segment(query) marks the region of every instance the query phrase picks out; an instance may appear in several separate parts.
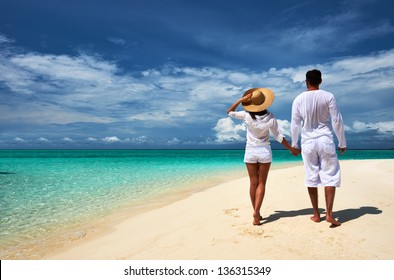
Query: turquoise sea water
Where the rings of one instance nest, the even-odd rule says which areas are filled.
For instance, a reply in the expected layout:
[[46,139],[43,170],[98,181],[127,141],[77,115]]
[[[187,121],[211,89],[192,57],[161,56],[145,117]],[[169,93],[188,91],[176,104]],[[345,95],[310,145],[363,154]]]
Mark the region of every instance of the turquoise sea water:
[[[243,150],[0,150],[0,259],[40,259],[48,244],[55,244],[61,245],[70,240],[82,237],[97,220],[118,211],[137,205],[153,203],[159,198],[172,193],[187,194],[219,182],[247,175],[243,162]],[[394,150],[350,150],[340,159],[373,159],[394,158]],[[293,157],[285,150],[273,150],[273,166],[292,164],[301,164],[301,157]]]

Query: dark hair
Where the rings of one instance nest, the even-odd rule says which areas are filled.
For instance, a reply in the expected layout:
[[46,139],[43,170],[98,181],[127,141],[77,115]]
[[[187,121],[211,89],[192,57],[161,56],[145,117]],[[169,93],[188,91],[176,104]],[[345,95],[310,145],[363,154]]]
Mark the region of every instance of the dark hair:
[[316,86],[320,85],[322,81],[321,76],[321,72],[319,70],[315,69],[313,70],[311,70],[306,73],[306,79],[312,86]]
[[266,114],[267,114],[268,111],[266,110],[262,110],[264,111],[256,112],[249,112],[249,113],[252,118],[252,119],[256,120],[256,116],[262,116]]

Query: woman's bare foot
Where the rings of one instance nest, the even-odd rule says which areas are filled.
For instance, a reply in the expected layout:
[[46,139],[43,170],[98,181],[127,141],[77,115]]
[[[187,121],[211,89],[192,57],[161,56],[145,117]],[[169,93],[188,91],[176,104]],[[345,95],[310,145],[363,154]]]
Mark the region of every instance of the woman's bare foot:
[[309,218],[314,222],[319,223],[321,220],[320,216],[317,216],[315,215]]
[[261,225],[262,216],[260,215],[253,215],[253,225]]
[[331,223],[331,226],[336,227],[341,225],[341,223],[335,219],[331,217],[326,217],[326,221],[329,223]]

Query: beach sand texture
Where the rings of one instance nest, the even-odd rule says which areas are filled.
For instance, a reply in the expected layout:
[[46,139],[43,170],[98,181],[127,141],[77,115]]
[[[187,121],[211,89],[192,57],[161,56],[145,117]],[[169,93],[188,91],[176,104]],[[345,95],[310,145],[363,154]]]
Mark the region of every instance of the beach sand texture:
[[303,185],[304,174],[302,165],[281,169],[271,170],[268,179],[266,193],[262,208],[263,226],[252,226],[252,212],[248,192],[249,181],[247,177],[227,182],[194,194],[186,198],[158,208],[109,224],[95,233],[82,238],[46,257],[46,259],[68,260],[115,260],[119,259],[142,260],[208,260],[255,260],[259,259],[278,260],[375,260],[394,259],[394,160],[350,160],[341,162],[342,172],[342,185],[337,191],[334,206],[334,214],[342,223],[341,227],[330,228],[330,224],[324,221],[324,189],[319,188],[319,206],[322,211],[322,222],[314,223],[308,218],[313,214],[306,188]]

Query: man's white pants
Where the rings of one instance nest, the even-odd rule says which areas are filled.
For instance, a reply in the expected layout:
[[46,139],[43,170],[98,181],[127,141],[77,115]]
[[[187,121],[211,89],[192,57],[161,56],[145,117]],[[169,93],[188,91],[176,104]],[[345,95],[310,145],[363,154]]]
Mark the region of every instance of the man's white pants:
[[341,182],[340,166],[336,152],[336,148],[332,138],[325,136],[317,138],[304,140],[301,145],[305,172],[305,185],[309,187],[328,186],[339,187]]

